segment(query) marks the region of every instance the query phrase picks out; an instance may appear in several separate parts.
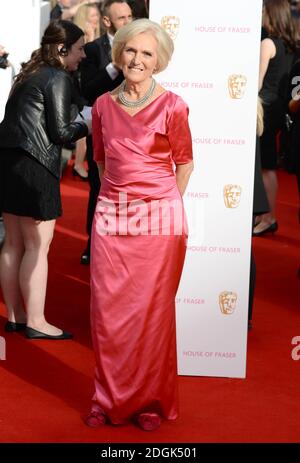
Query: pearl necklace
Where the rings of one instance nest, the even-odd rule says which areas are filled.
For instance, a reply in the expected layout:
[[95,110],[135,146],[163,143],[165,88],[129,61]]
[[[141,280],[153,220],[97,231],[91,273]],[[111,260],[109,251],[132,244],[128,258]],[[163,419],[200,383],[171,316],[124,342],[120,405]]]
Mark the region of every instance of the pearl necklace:
[[126,98],[124,93],[126,85],[126,81],[125,81],[121,84],[121,88],[118,94],[118,97],[120,101],[123,105],[127,107],[134,108],[141,106],[153,95],[154,90],[156,86],[156,82],[152,77],[152,81],[151,85],[148,90],[143,97],[137,100],[136,100],[131,101],[127,99]]

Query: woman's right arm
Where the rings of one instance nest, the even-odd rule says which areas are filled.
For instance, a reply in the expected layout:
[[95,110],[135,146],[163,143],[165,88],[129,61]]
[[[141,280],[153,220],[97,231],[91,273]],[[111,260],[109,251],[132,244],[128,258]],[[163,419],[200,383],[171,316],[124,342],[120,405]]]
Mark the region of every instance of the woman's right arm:
[[105,168],[104,164],[97,163],[98,170],[99,174],[100,183],[102,182],[102,178],[104,173]]
[[98,110],[98,101],[97,99],[92,108],[92,128],[93,150],[93,158],[97,164],[99,175],[100,181],[101,183],[105,168],[105,154],[103,138],[102,129],[102,125],[101,116]]
[[294,98],[289,101],[288,106],[290,113],[294,114],[298,112],[300,109],[300,91],[297,95],[298,99],[296,99]]
[[181,195],[183,195],[188,184],[189,179],[194,167],[193,160],[192,141],[188,118],[189,109],[185,102],[179,97],[178,97],[174,106],[172,114],[169,122],[168,137],[172,153],[172,158],[176,168],[175,173],[177,186]]
[[72,83],[71,78],[65,72],[54,70],[55,74],[54,77],[50,78],[45,90],[45,115],[47,123],[47,129],[49,137],[54,144],[61,145],[69,142],[73,142],[88,135],[88,126],[84,121],[80,122],[71,122]]
[[276,54],[276,48],[273,41],[271,39],[267,38],[261,41],[260,54],[259,76],[259,91],[260,91],[263,85],[264,78],[266,74],[269,65],[270,59],[274,58]]

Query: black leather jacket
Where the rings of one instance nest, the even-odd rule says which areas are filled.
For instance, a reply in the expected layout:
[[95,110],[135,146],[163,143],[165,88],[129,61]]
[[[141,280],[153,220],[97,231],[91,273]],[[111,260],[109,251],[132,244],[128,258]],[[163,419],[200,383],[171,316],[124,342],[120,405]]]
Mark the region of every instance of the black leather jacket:
[[71,76],[66,71],[49,66],[45,66],[15,87],[6,104],[4,119],[0,125],[0,148],[22,148],[34,157],[58,178],[60,174],[60,164],[61,148],[63,144],[75,141],[87,135],[89,130],[84,122],[73,122],[78,112],[78,108],[72,103],[73,87]]

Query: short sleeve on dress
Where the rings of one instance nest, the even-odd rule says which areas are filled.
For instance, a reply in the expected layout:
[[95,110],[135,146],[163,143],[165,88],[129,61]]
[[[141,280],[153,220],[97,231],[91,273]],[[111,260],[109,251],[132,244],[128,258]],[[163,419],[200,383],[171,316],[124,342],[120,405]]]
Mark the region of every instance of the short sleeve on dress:
[[189,109],[187,105],[181,97],[177,97],[169,122],[168,131],[168,137],[171,148],[172,154],[172,158],[175,164],[186,164],[191,162],[193,158],[192,149],[192,140],[188,120]]
[[92,109],[92,129],[93,151],[93,156],[95,161],[99,164],[105,164],[105,154],[102,129],[101,116],[98,110],[97,100]]

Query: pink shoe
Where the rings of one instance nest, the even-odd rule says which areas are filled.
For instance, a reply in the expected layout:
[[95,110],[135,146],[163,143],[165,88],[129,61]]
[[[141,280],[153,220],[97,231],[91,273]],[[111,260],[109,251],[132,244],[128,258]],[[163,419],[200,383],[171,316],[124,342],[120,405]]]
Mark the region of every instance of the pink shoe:
[[137,420],[137,422],[140,428],[145,431],[152,431],[159,428],[161,424],[161,420],[160,416],[156,413],[151,413],[145,412],[147,413],[142,413],[138,415]]
[[101,412],[95,411],[91,411],[89,415],[84,419],[85,424],[90,427],[95,428],[100,427],[106,424],[106,419],[105,415]]

